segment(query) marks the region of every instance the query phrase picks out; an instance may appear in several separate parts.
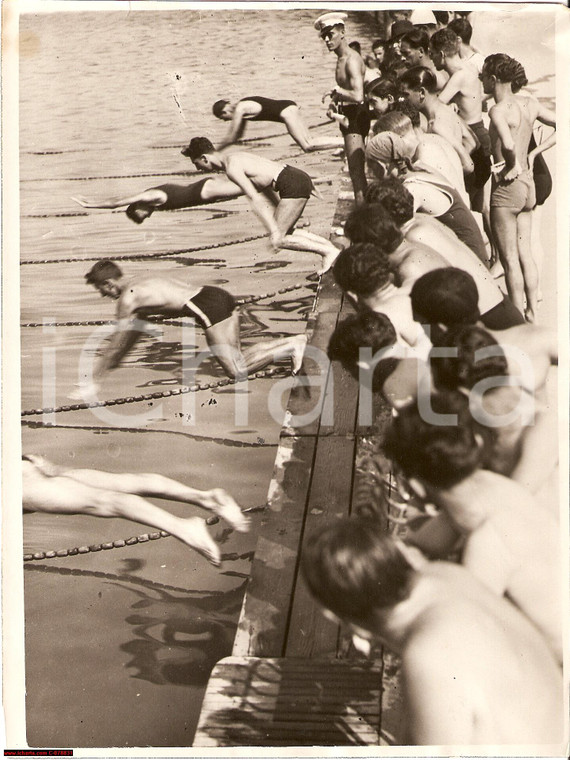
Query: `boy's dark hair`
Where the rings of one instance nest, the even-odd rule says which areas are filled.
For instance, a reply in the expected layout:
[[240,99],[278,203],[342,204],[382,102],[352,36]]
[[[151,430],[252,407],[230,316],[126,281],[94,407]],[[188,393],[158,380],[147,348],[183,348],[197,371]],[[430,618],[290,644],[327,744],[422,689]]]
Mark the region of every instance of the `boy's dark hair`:
[[398,86],[394,80],[386,76],[382,76],[374,80],[368,85],[365,87],[366,93],[368,96],[372,95],[384,99],[392,96],[396,100],[399,94]]
[[147,204],[141,202],[130,204],[125,211],[126,216],[134,222],[140,224],[154,212],[153,208]]
[[373,50],[379,47],[384,47],[386,43],[386,40],[382,39],[375,39],[372,43],[371,47],[372,49]]
[[469,21],[466,17],[459,17],[452,20],[447,27],[457,34],[464,44],[469,45],[473,33],[473,29]]
[[[502,349],[493,336],[484,329],[475,325],[457,325],[431,338],[435,349],[443,347],[456,349],[457,356],[430,356],[430,364],[436,386],[455,390],[462,386],[471,390],[479,381],[490,378],[503,378],[508,376],[508,366],[506,358]],[[490,349],[487,353],[483,349]]]
[[226,106],[231,102],[226,99],[220,99],[213,104],[212,111],[214,115],[218,118],[222,118],[222,112]]
[[418,66],[414,66],[400,75],[399,80],[399,84],[407,87],[412,90],[418,90],[423,87],[429,93],[434,94],[437,90],[437,80],[435,75],[431,70],[426,67]]
[[352,41],[349,43],[349,47],[351,48],[360,54],[361,54],[361,45],[359,41]]
[[397,225],[401,226],[414,217],[414,200],[412,195],[402,182],[396,177],[389,176],[369,184],[366,192],[365,199],[367,203],[372,204],[380,203],[389,213],[392,217]]
[[434,325],[439,323],[449,326],[457,324],[474,324],[479,319],[480,315],[478,304],[479,296],[476,284],[472,276],[463,270],[453,267],[445,267],[430,271],[423,275],[414,283],[410,295],[415,318],[421,323]]
[[353,517],[336,520],[309,538],[302,560],[302,573],[311,593],[325,607],[342,619],[365,623],[371,619],[375,610],[392,607],[408,596],[410,583],[414,570],[390,536],[385,535],[376,521]]
[[376,354],[383,349],[395,345],[397,341],[397,335],[393,324],[386,315],[367,310],[357,314],[351,315],[338,324],[330,339],[328,347],[328,356],[331,361],[340,361],[344,368],[357,380],[361,379],[361,372],[358,363],[361,358],[361,348],[370,350],[372,360],[377,362],[372,369],[372,393],[381,393],[384,382],[387,378],[396,368],[398,361],[395,357],[375,358]]
[[416,50],[422,48],[426,54],[428,54],[430,38],[427,32],[423,28],[415,27],[414,28],[402,36],[400,40],[400,44],[404,42],[408,44],[412,48]]
[[203,155],[214,152],[215,150],[214,146],[208,138],[204,137],[194,137],[190,142],[189,146],[181,152],[184,156],[188,157],[193,161],[199,158]]
[[122,277],[122,271],[116,263],[109,259],[101,259],[95,263],[89,271],[85,275],[86,284],[96,285],[110,279],[117,279]]
[[399,99],[393,110],[398,113],[400,113],[408,117],[412,123],[412,126],[416,128],[421,126],[421,122],[420,111],[405,99]]
[[529,83],[523,66],[513,58],[505,54],[498,53],[487,56],[484,62],[483,69],[487,74],[496,76],[497,80],[503,83],[511,83],[512,91],[514,94]]
[[358,296],[367,297],[387,283],[390,278],[390,269],[386,252],[369,242],[359,242],[344,249],[338,256],[333,265],[333,273],[336,283],[345,291],[355,292]]
[[475,435],[480,429],[474,424],[469,411],[469,400],[459,392],[439,392],[431,395],[429,399],[423,399],[423,406],[438,415],[457,415],[457,424],[436,425],[426,420],[420,409],[420,399],[400,409],[397,416],[392,421],[384,443],[384,451],[403,471],[406,476],[418,478],[433,486],[446,489],[456,485],[480,467],[485,457],[484,447]]
[[387,254],[391,253],[403,242],[403,236],[397,223],[385,207],[379,203],[365,203],[353,209],[345,222],[344,233],[352,243],[372,243]]
[[430,40],[430,46],[438,52],[442,52],[447,55],[455,55],[459,52],[460,39],[457,34],[447,27],[434,33]]
[[449,21],[449,12],[447,11],[433,11],[435,17],[437,22],[441,24],[447,25]]

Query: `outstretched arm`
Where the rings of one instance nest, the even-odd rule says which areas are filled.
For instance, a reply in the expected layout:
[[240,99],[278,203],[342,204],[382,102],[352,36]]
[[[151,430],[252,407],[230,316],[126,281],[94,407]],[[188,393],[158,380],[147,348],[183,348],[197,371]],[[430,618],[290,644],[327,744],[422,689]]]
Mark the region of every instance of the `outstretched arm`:
[[140,202],[146,203],[156,208],[166,202],[167,197],[165,192],[157,188],[151,188],[135,195],[123,197],[113,197],[97,201],[87,199],[82,196],[72,196],[72,200],[85,208],[114,209]]
[[245,129],[246,104],[243,102],[238,102],[235,107],[232,117],[230,127],[226,136],[218,145],[218,149],[222,149],[227,146],[232,144],[239,140]]

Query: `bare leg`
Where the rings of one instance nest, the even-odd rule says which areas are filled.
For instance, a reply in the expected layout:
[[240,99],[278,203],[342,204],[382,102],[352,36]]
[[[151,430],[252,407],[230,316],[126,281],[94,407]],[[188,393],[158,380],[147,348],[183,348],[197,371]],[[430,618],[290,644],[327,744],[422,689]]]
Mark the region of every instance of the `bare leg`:
[[320,149],[342,147],[342,141],[334,138],[311,138],[308,130],[303,121],[298,108],[291,106],[282,112],[281,116],[295,142],[306,152],[312,152]]
[[340,252],[340,250],[330,241],[325,238],[309,232],[305,230],[296,229],[291,235],[287,235],[283,240],[282,247],[294,250],[302,250],[317,253],[323,257],[322,265],[317,274],[322,274],[330,269]]
[[155,473],[112,473],[89,469],[79,469],[75,470],[65,470],[61,473],[71,479],[101,489],[149,497],[161,498],[186,503],[192,503],[211,511],[227,521],[234,529],[240,532],[248,532],[250,521],[248,517],[243,514],[239,506],[234,500],[224,489],[218,488],[205,491],[192,488],[177,481]]
[[290,336],[273,340],[261,342],[241,351],[239,335],[239,314],[235,311],[231,317],[207,329],[205,333],[208,344],[216,358],[228,376],[235,379],[243,379],[249,374],[259,370],[277,360],[290,356],[292,360],[292,370],[295,374],[301,366],[306,340],[305,335]]
[[543,300],[541,288],[541,280],[544,257],[544,250],[540,233],[542,213],[542,206],[536,206],[532,212],[531,223],[531,252],[537,268],[538,276],[538,280],[537,303]]
[[537,311],[538,283],[538,271],[531,250],[531,237],[532,211],[521,211],[517,217],[517,227],[518,251],[524,282],[524,288],[526,296],[526,303],[525,316],[528,322],[535,322]]
[[204,520],[198,517],[180,518],[171,514],[138,496],[110,491],[93,487],[64,476],[46,477],[24,468],[23,489],[23,507],[28,510],[52,513],[85,514],[100,517],[119,517],[163,530],[178,538],[192,548],[202,554],[215,565],[219,565],[221,560],[220,550],[208,532]]
[[344,136],[344,142],[349,171],[353,187],[356,204],[363,204],[366,187],[364,141],[361,135],[357,134],[348,134]]
[[524,281],[519,256],[517,233],[517,215],[514,209],[502,207],[491,207],[491,222],[494,238],[498,247],[500,260],[504,270],[508,293],[515,307],[523,314],[524,310]]

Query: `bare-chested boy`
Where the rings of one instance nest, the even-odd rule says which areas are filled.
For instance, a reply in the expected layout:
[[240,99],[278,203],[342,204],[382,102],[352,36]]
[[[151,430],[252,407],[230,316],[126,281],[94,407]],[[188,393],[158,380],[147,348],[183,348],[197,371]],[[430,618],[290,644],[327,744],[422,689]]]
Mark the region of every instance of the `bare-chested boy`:
[[428,131],[440,135],[446,139],[457,153],[461,161],[465,175],[474,172],[474,165],[471,156],[477,145],[475,138],[466,125],[450,106],[444,104],[438,97],[436,78],[430,70],[424,67],[413,67],[401,75],[399,79],[402,94],[410,103],[421,111],[428,119]]
[[[194,137],[183,152],[200,171],[224,171],[229,179],[237,185],[249,199],[253,209],[268,231],[273,249],[278,250],[283,247],[317,253],[324,258],[320,273],[329,269],[339,250],[329,240],[304,230],[294,229],[311,195],[316,193],[312,180],[307,173],[297,168],[246,152],[222,153],[216,150],[207,137]],[[274,210],[261,194],[273,189],[278,195],[278,201]]]
[[370,641],[377,639],[401,657],[406,729],[401,744],[442,746],[556,744],[563,742],[563,688],[560,670],[539,633],[512,604],[492,592],[463,567],[446,562],[428,562],[419,551],[383,534],[376,523],[349,517],[331,523],[310,537],[303,557],[302,572],[311,592],[330,614],[348,624],[361,649],[370,651]]
[[[535,186],[532,174],[532,167],[528,163],[528,152],[533,127],[536,120],[550,126],[556,127],[555,114],[529,95],[516,94],[528,83],[524,69],[520,63],[505,54],[495,54],[487,57],[480,76],[485,93],[493,96],[496,104],[489,111],[491,140],[494,159],[497,163],[504,161],[504,167],[494,175],[491,193],[491,223],[501,262],[504,269],[508,292],[516,307],[533,323],[536,318],[538,287],[538,271],[531,252],[531,213],[536,204]],[[554,133],[533,151],[533,158],[555,143]]]
[[143,332],[142,326],[137,324],[137,318],[152,315],[161,315],[169,317],[190,316],[203,328],[207,343],[216,359],[228,376],[232,378],[243,378],[279,358],[291,356],[294,373],[300,368],[306,341],[304,334],[260,342],[241,351],[239,316],[233,296],[224,289],[209,286],[201,287],[172,278],[160,277],[141,277],[128,279],[114,261],[104,259],[97,262],[85,276],[86,282],[96,288],[102,296],[117,300],[117,325],[104,352],[95,363],[92,376],[83,383],[75,394],[85,398],[94,394],[98,387],[98,382],[111,370],[117,367],[122,359],[138,340]]
[[335,53],[337,60],[335,75],[337,87],[327,94],[331,96],[333,110],[348,119],[347,126],[339,125],[344,138],[346,155],[356,203],[363,202],[366,187],[364,145],[370,126],[370,114],[364,93],[364,82],[365,64],[360,55],[350,47],[345,35],[345,13],[332,12],[323,14],[315,21],[314,26],[326,44],[328,50]]
[[206,521],[196,516],[184,518],[172,514],[148,501],[144,497],[160,498],[179,502],[196,504],[226,520],[236,531],[245,532],[249,529],[249,519],[226,491],[219,488],[201,491],[155,473],[112,473],[90,469],[71,469],[58,466],[39,455],[23,455],[22,469],[23,481],[23,511],[71,514],[85,514],[101,517],[118,517],[151,526],[168,532],[202,554],[215,565],[219,565],[221,560],[220,549],[206,529]]
[[[427,500],[442,511],[435,519],[444,532],[446,521],[465,539],[461,563],[495,593],[508,596],[542,633],[558,662],[562,663],[562,598],[560,541],[556,522],[552,515],[539,508],[530,493],[516,482],[502,475],[481,468],[485,458],[485,441],[471,419],[469,399],[463,393],[435,393],[422,404],[414,403],[402,408],[394,419],[385,443],[385,452],[401,468],[418,496]],[[430,551],[437,556],[445,556],[453,544],[446,538],[439,550],[432,544],[434,525],[427,524],[430,534]],[[412,536],[414,543],[427,549],[420,530]],[[432,419],[428,421],[425,408],[427,400]]]
[[445,104],[456,103],[458,110],[458,115],[473,132],[479,144],[471,154],[474,165],[474,172],[466,179],[466,186],[471,198],[471,209],[482,213],[484,206],[484,196],[483,189],[490,176],[491,164],[491,144],[489,134],[482,120],[483,92],[476,67],[462,59],[459,52],[460,40],[456,33],[449,29],[442,29],[434,34],[430,41],[430,54],[437,69],[446,71],[450,78],[437,97]]

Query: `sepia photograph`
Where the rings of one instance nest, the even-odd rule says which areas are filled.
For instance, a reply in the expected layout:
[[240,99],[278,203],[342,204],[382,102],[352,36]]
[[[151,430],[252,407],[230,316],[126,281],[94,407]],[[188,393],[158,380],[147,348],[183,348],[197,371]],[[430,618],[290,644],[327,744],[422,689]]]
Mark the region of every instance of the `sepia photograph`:
[[558,3],[330,3],[5,0],[2,4],[2,507],[3,706],[7,754],[69,750],[75,757],[400,756],[566,757],[568,753],[568,84],[569,8]]

